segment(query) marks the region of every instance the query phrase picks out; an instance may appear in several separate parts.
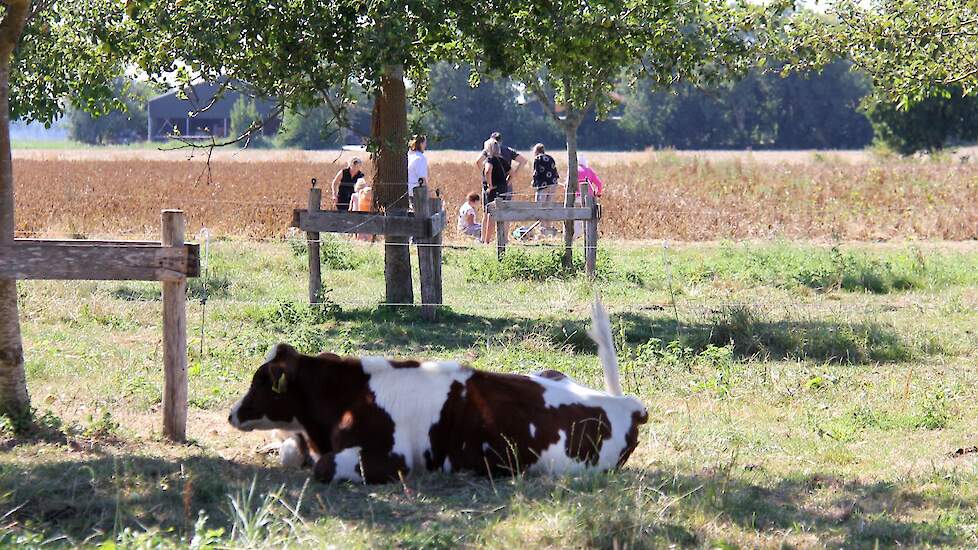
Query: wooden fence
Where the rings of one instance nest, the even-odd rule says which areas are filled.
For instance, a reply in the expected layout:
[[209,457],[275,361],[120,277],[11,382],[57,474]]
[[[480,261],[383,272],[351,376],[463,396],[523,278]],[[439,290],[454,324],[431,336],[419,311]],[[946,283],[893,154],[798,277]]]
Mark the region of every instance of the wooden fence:
[[187,278],[200,276],[199,245],[185,243],[185,217],[181,210],[162,210],[161,215],[162,232],[160,241],[107,241],[16,239],[11,243],[0,244],[0,278],[20,279],[91,280],[141,280],[162,282],[164,371],[163,406],[163,434],[171,440],[184,441],[186,437],[187,404],[187,331],[186,312]]
[[435,320],[437,308],[443,303],[442,264],[442,244],[446,215],[440,198],[430,197],[427,186],[418,186],[414,191],[415,213],[404,210],[389,210],[385,212],[359,212],[325,211],[321,209],[321,190],[314,187],[310,189],[308,208],[294,210],[291,225],[306,232],[307,237],[309,268],[309,303],[317,303],[321,301],[320,233],[345,233],[408,237],[413,237],[418,250],[423,318],[430,320]]
[[496,200],[486,206],[496,224],[497,244],[497,253],[499,260],[504,256],[508,239],[506,227],[507,222],[524,221],[584,221],[585,271],[588,277],[595,276],[598,239],[598,222],[601,216],[600,206],[592,195],[584,193],[584,206],[568,207],[556,202],[537,202],[502,200]]

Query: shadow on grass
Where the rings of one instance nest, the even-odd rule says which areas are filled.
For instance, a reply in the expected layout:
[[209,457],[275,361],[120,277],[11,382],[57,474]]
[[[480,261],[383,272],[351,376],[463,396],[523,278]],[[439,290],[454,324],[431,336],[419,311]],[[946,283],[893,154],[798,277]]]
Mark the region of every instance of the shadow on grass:
[[[658,314],[628,313],[612,316],[612,324],[620,344],[639,345],[655,339],[665,342],[676,340],[698,352],[710,345],[721,346],[732,345],[735,356],[742,358],[759,357],[766,359],[808,359],[849,364],[905,361],[917,355],[941,352],[936,349],[917,349],[906,342],[889,325],[873,322],[841,322],[830,320],[767,320],[744,308],[713,313],[709,318],[693,323],[678,323],[666,311]],[[357,346],[372,352],[389,353],[392,348],[410,352],[422,352],[426,350],[467,351],[475,347],[501,340],[517,343],[531,335],[543,335],[555,348],[595,354],[597,348],[587,335],[590,320],[547,317],[533,319],[524,317],[489,317],[458,313],[447,309],[441,311],[437,323],[422,321],[419,311],[382,309],[344,310],[338,317],[342,325],[333,329],[331,336],[342,336]]]
[[[409,479],[404,485],[364,486],[349,485],[327,486],[313,482],[308,486],[300,512],[306,520],[339,519],[361,531],[398,543],[398,547],[452,547],[490,542],[506,546],[526,537],[555,537],[551,542],[561,546],[609,547],[626,544],[630,547],[697,546],[716,543],[696,527],[704,524],[695,518],[716,517],[712,523],[728,531],[726,525],[781,541],[788,535],[811,536],[830,545],[868,548],[877,545],[940,545],[966,542],[964,532],[952,525],[906,519],[939,515],[943,508],[972,509],[978,502],[946,502],[905,485],[848,481],[817,475],[753,482],[757,473],[682,473],[628,469],[622,472],[565,478],[486,479],[469,475],[430,474]],[[281,490],[285,501],[295,504],[309,473],[235,463],[215,457],[193,456],[177,461],[141,456],[125,455],[31,464],[5,464],[0,472],[0,492],[6,496],[5,523],[50,537],[66,535],[75,543],[93,535],[104,539],[126,527],[140,530],[158,528],[177,540],[189,540],[199,509],[207,513],[210,527],[220,526],[230,533],[229,498],[256,479],[260,492]],[[543,517],[568,521],[541,523]]]
[[[216,274],[209,274],[207,278],[192,278],[188,280],[188,297],[192,300],[199,300],[203,297],[212,298],[229,298],[232,283],[230,278],[226,274],[218,273]],[[107,295],[118,300],[133,302],[141,302],[158,301],[162,300],[161,284],[149,284],[121,283],[105,290]]]

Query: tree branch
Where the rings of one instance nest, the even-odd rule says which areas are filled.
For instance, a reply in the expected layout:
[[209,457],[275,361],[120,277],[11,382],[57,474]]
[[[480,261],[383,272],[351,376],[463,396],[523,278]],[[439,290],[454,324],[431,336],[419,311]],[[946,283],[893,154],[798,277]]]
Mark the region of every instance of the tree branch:
[[25,22],[25,25],[29,25],[32,20],[41,13],[45,11],[52,6],[53,6],[56,0],[35,0],[32,5],[30,12]]
[[978,65],[965,72],[952,77],[948,77],[941,82],[945,85],[950,85],[957,84],[978,75]]
[[[192,110],[192,116],[196,116],[207,111],[211,108],[222,98],[225,91],[232,88],[230,86],[230,80],[224,80],[205,106],[201,108]],[[191,103],[195,105],[199,104],[199,98],[192,83],[189,87],[194,97]],[[189,95],[187,100],[190,100]]]
[[[175,136],[170,137],[182,144],[166,150],[176,150],[189,149],[194,150],[207,149],[207,156],[205,165],[195,181],[196,186],[206,173],[208,186],[212,182],[211,161],[214,149],[220,147],[224,147],[244,141],[244,147],[247,148],[254,134],[260,130],[270,121],[281,115],[284,110],[284,104],[279,103],[268,115],[253,122],[240,136],[219,143],[212,135],[209,142],[199,143]],[[190,159],[195,155],[191,154]]]
[[549,97],[542,88],[538,80],[534,77],[534,82],[530,86],[530,90],[543,106],[546,112],[552,116],[556,121],[560,121],[559,117],[556,111],[556,106],[553,98]]

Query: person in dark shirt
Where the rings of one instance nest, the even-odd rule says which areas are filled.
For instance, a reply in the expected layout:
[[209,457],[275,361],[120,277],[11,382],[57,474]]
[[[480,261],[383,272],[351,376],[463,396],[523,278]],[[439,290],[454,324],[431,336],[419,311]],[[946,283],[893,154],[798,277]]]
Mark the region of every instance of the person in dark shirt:
[[[558,186],[559,176],[554,159],[545,152],[545,146],[541,143],[537,143],[533,148],[534,155],[533,166],[532,185],[535,197],[535,202],[551,202],[555,199]],[[556,231],[550,222],[541,222],[541,233],[545,235],[554,235]]]
[[[486,144],[490,140],[497,142],[500,146],[500,158],[506,174],[506,178],[509,183],[509,193],[512,193],[515,181],[514,177],[528,160],[514,149],[502,145],[502,140],[500,132],[493,132]],[[484,164],[489,157],[484,143],[484,147],[476,163],[476,167],[483,171]]]
[[362,163],[361,159],[357,157],[353,157],[350,161],[347,168],[340,170],[333,179],[331,188],[337,210],[342,211],[348,211],[357,180],[366,178],[362,171]]
[[482,241],[489,244],[494,237],[495,225],[488,210],[488,204],[494,201],[498,198],[502,201],[507,193],[506,173],[500,152],[501,148],[498,142],[490,139],[486,143],[487,159],[484,164],[483,170],[484,180],[484,203],[486,207],[483,219],[482,230]]

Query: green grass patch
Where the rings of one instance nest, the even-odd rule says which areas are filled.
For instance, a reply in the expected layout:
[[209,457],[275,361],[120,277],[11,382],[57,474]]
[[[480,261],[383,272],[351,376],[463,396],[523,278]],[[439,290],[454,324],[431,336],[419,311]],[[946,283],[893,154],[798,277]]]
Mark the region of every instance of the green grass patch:
[[677,280],[687,285],[726,280],[738,281],[744,284],[771,286],[778,288],[804,287],[823,292],[839,290],[880,294],[920,289],[946,288],[950,286],[978,284],[978,258],[971,254],[928,252],[914,246],[883,251],[876,251],[859,248],[836,246],[830,248],[805,246],[781,242],[764,245],[740,245],[726,244],[706,254],[677,253],[670,257]]
[[[324,245],[325,306],[307,304],[306,242],[212,241],[206,276],[191,282],[188,303],[190,444],[169,445],[158,434],[162,388],[159,283],[27,281],[18,284],[29,383],[41,432],[26,430],[20,420],[0,417],[0,546],[142,548],[217,547],[561,547],[602,548],[972,546],[978,482],[971,453],[949,459],[948,452],[975,444],[978,342],[977,250],[963,245],[848,245],[833,248],[790,242],[663,247],[602,241],[597,280],[561,268],[558,251],[513,249],[498,263],[492,248],[445,251],[445,306],[434,323],[423,320],[418,307],[383,308],[383,247],[336,237]],[[611,311],[624,388],[648,405],[651,421],[640,430],[640,446],[621,472],[560,478],[427,475],[380,487],[306,485],[309,473],[281,470],[271,458],[254,452],[264,441],[259,434],[234,432],[226,425],[227,408],[242,395],[270,345],[284,340],[307,352],[459,359],[486,370],[518,374],[557,369],[594,388],[604,386],[596,351],[587,335],[590,300],[599,291]]]

